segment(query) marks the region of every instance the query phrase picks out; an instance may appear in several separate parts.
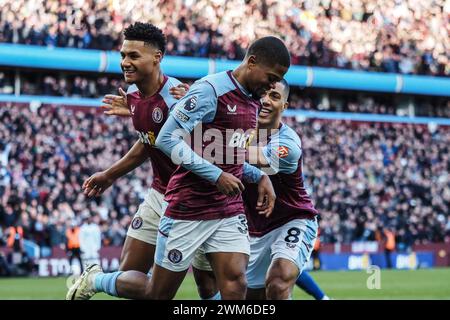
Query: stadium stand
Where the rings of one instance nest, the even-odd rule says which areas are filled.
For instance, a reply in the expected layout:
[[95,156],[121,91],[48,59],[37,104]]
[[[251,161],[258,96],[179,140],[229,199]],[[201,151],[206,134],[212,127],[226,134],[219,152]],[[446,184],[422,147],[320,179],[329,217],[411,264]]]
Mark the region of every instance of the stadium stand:
[[91,110],[79,111],[46,107],[33,111],[29,107],[8,105],[1,107],[1,171],[1,187],[2,203],[0,207],[2,226],[5,230],[17,222],[24,227],[24,237],[35,241],[38,245],[48,247],[61,245],[64,241],[65,228],[73,221],[79,224],[92,213],[96,216],[96,222],[101,223],[104,234],[104,244],[120,245],[130,220],[130,215],[134,213],[140,201],[139,196],[143,194],[151,180],[151,167],[147,164],[138,169],[133,176],[123,179],[112,188],[108,197],[100,201],[86,201],[80,190],[81,184],[88,174],[104,168],[112,161],[118,160],[129,148],[129,144],[134,141],[134,131],[130,131],[130,122],[107,119]]
[[450,12],[450,2],[446,0],[425,1],[415,0],[400,1],[330,0],[312,1],[237,0],[227,1],[222,0],[118,1],[84,1],[70,0],[66,1],[20,0],[5,3],[0,12],[0,42],[92,49],[117,50],[121,42],[121,31],[133,20],[148,21],[162,28],[168,37],[167,54],[174,55],[221,58],[236,60],[241,59],[249,43],[256,38],[269,34],[279,34],[289,46],[294,64],[401,73],[408,74],[450,75],[450,49],[448,16]]
[[[341,0],[299,1],[248,0],[92,1],[68,0],[64,1],[22,0],[4,2],[0,1],[0,174],[0,247],[7,247],[11,226],[21,225],[24,239],[39,246],[42,256],[48,255],[52,248],[64,246],[66,229],[73,225],[79,225],[90,215],[101,226],[103,246],[122,246],[130,220],[152,180],[151,166],[147,163],[119,181],[99,199],[88,200],[81,194],[81,184],[90,174],[105,168],[124,154],[137,137],[129,119],[107,118],[99,110],[85,106],[98,106],[100,96],[126,87],[119,72],[119,48],[122,30],[133,20],[147,20],[163,28],[168,39],[165,72],[189,83],[208,73],[232,68],[252,39],[269,33],[281,36],[289,46],[294,66],[286,78],[291,84],[290,106],[285,121],[296,129],[302,139],[305,152],[304,162],[307,185],[321,216],[321,243],[341,245],[362,241],[378,241],[388,232],[394,232],[397,252],[409,252],[412,246],[450,242],[450,102],[449,97],[450,51],[449,30],[450,1]],[[74,48],[69,56],[55,47]],[[12,50],[10,44],[25,44]],[[47,56],[45,67],[39,64]]]
[[[410,99],[399,99],[398,95],[374,94],[360,93],[356,95],[352,92],[342,92],[307,89],[302,89],[298,87],[293,87],[291,92],[289,109],[344,112],[355,113],[366,113],[400,115],[409,115],[409,111],[399,108],[399,106],[412,104]],[[119,87],[126,88],[126,85],[119,75],[104,75],[100,76],[96,75],[81,76],[77,74],[39,73],[27,71],[22,71],[19,78],[21,82],[20,95],[52,96],[78,98],[100,98],[107,94],[116,94]],[[414,97],[414,110],[413,115],[428,117],[443,117],[450,118],[450,100],[442,97],[426,98]],[[10,71],[0,71],[0,94],[10,94],[14,92],[14,83],[15,75]],[[193,79],[185,79],[184,82],[192,84]]]
[[[450,136],[449,127],[439,127],[404,124],[363,123],[314,119],[299,123],[293,118],[286,118],[287,123],[295,127],[303,140],[305,155],[305,172],[310,190],[321,214],[322,241],[326,243],[375,240],[376,233],[384,226],[393,226],[398,237],[397,244],[402,247],[409,247],[415,243],[450,241],[450,179],[448,175]],[[135,138],[129,122],[125,119],[108,118],[92,109],[79,110],[46,106],[38,108],[16,105],[5,105],[0,108],[1,171],[0,180],[1,200],[0,209],[1,225],[5,229],[17,222],[24,228],[24,237],[42,246],[60,246],[63,242],[65,227],[75,220],[79,223],[91,213],[95,214],[97,223],[102,226],[104,244],[120,245],[124,239],[127,226],[151,180],[151,167],[147,164],[120,181],[99,200],[87,201],[80,191],[83,180],[94,172],[106,167],[125,153]]]

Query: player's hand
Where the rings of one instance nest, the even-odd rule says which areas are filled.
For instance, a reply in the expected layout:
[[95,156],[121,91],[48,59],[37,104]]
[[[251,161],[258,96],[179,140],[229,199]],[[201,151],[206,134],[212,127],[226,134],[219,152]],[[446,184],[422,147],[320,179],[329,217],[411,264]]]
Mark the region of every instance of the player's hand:
[[240,194],[245,188],[241,181],[238,178],[231,174],[223,171],[216,183],[216,185],[219,191],[224,194],[228,196],[234,196]]
[[90,197],[97,197],[103,194],[103,192],[111,186],[115,179],[111,179],[103,170],[102,172],[98,172],[94,174],[90,177],[83,183],[82,188],[83,191],[85,196]]
[[258,185],[258,198],[256,208],[259,214],[264,215],[269,218],[273,210],[275,204],[276,196],[273,186],[269,177],[264,174],[261,179]]
[[105,103],[100,107],[104,110],[104,114],[109,115],[113,115],[125,117],[130,117],[131,114],[127,106],[127,102],[126,93],[122,88],[119,88],[119,95],[113,95],[109,94],[104,96],[102,103]]
[[174,98],[179,100],[180,99],[185,96],[189,89],[189,85],[185,83],[181,83],[175,87],[170,88],[169,91],[169,92]]

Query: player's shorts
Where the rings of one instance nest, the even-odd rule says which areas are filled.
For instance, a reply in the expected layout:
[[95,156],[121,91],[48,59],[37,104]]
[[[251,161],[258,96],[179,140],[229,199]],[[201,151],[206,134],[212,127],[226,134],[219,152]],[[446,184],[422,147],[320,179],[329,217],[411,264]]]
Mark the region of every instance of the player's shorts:
[[[250,248],[248,231],[246,218],[244,214],[228,218],[211,220],[178,220],[163,216],[160,221],[155,258],[155,263],[160,266],[172,271],[177,272],[183,271],[188,269],[198,251],[200,255],[218,252],[232,252],[250,254]],[[204,270],[196,258],[196,267],[202,270]]]
[[199,248],[196,252],[196,253],[192,262],[192,266],[197,269],[199,270],[206,271],[212,271],[212,268],[202,248]]
[[159,221],[163,211],[164,195],[151,188],[147,193],[143,201],[140,205],[128,229],[127,236],[131,237],[149,244],[156,245],[157,239]]
[[267,272],[272,261],[276,259],[281,258],[289,260],[297,266],[299,270],[299,274],[303,271],[311,255],[317,235],[318,227],[317,220],[301,219],[297,219],[289,222],[279,228],[275,229],[261,237],[250,237],[250,243],[251,253],[247,273],[248,287],[252,289],[259,289],[265,287],[265,281]]

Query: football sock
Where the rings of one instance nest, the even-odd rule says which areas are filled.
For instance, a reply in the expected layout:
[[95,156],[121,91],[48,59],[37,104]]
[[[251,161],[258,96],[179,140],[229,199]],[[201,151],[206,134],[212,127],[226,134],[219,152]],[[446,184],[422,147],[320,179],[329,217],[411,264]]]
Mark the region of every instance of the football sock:
[[219,290],[215,295],[209,298],[203,299],[202,297],[202,300],[221,300],[221,295]]
[[307,293],[312,296],[317,300],[322,300],[325,296],[324,292],[319,287],[311,276],[306,272],[302,272],[300,276],[298,278],[296,282],[297,285]]
[[95,277],[93,282],[94,284],[94,289],[98,292],[104,292],[112,296],[116,296],[117,297],[116,285],[116,281],[119,275],[123,273],[123,271],[116,271],[118,272],[106,273],[98,273]]

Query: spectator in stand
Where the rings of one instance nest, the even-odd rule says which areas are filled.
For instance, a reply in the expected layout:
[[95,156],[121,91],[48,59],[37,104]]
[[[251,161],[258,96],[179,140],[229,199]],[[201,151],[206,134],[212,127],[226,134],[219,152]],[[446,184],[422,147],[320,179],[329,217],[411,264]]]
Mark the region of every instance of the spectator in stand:
[[384,250],[386,263],[386,268],[391,269],[392,267],[392,254],[396,249],[396,241],[395,234],[393,228],[387,227],[381,229],[381,243]]
[[[294,118],[285,118],[284,121],[298,132],[302,139],[309,161],[304,164],[305,183],[312,190],[313,200],[321,214],[321,243],[347,243],[363,239],[374,239],[378,227],[393,226],[396,237],[396,248],[407,251],[413,244],[450,241],[450,178],[447,171],[450,166],[450,128],[445,126],[431,126],[389,123],[368,123],[311,119],[301,122]],[[10,104],[0,107],[0,226],[5,230],[19,222],[23,229],[24,238],[44,246],[62,246],[68,220],[79,224],[93,213],[98,221],[103,245],[120,245],[130,221],[130,215],[134,213],[152,179],[152,169],[147,162],[130,175],[119,181],[99,199],[88,200],[78,192],[84,180],[93,173],[119,159],[134,141],[135,136],[127,119],[107,118],[91,109],[71,109],[62,107],[44,106],[35,109],[27,106]]]
[[175,0],[159,1],[155,0],[91,1],[68,0],[63,3],[55,0],[19,0],[11,2],[5,1],[0,10],[0,42],[87,49],[118,50],[121,42],[121,31],[133,21],[148,21],[162,28],[167,37],[167,54],[240,60],[251,41],[269,34],[281,36],[290,49],[293,64],[309,65],[412,74],[424,74],[446,76],[450,75],[450,29],[448,19],[450,12],[450,0],[423,1],[417,0],[286,0],[282,1],[268,0]]
[[81,257],[80,240],[80,227],[77,226],[76,222],[72,222],[71,227],[66,230],[66,237],[67,241],[66,246],[66,251],[69,258],[69,264],[71,268],[71,273],[74,273],[73,268],[73,260],[75,257],[78,261],[80,268],[79,272],[76,274],[81,274],[83,271],[83,265]]
[[[21,76],[21,94],[34,95],[98,98],[110,93],[117,93],[118,88],[126,88],[127,86],[122,79],[117,77],[84,77],[51,73],[42,75],[38,75],[31,73],[23,73]],[[406,115],[404,111],[401,111],[396,100],[392,97],[384,95],[358,95],[358,97],[349,94],[336,97],[333,92],[326,93],[330,98],[323,99],[323,91],[311,89],[306,90],[295,88],[291,90],[290,108],[294,109],[362,113],[393,114]],[[444,117],[450,118],[450,100],[443,97],[428,97],[428,99],[416,99],[415,116]],[[14,76],[12,72],[8,72],[3,74],[4,80],[4,88],[2,88],[1,73],[0,74],[0,91],[10,92],[10,84],[14,82]]]
[[7,261],[7,259],[5,255],[0,250],[0,277],[6,276],[7,277],[12,275],[11,269]]
[[83,261],[85,266],[94,263],[100,264],[100,261],[101,237],[101,232],[98,224],[94,221],[94,217],[91,216],[84,220],[84,221],[80,228],[79,236],[80,246]]

